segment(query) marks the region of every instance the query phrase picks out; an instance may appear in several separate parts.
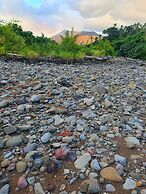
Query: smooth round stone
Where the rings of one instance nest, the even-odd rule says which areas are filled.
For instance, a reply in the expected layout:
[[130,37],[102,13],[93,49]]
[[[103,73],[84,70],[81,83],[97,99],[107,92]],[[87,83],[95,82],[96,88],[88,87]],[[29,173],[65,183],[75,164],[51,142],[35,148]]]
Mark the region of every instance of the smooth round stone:
[[116,191],[114,186],[111,184],[107,184],[106,187],[106,192],[115,192]]
[[25,178],[22,176],[23,177],[19,177],[17,184],[18,187],[22,189],[26,188],[28,185],[28,184]]
[[90,137],[89,141],[97,142],[99,139],[100,138],[96,135],[98,134],[92,134]]
[[30,101],[35,102],[39,102],[42,98],[42,96],[40,95],[33,95],[30,100]]
[[100,175],[107,180],[117,182],[121,182],[122,181],[122,177],[121,177],[116,169],[112,167],[107,167],[105,168],[100,171]]
[[15,127],[10,124],[9,124],[5,126],[3,130],[4,130],[5,134],[8,135],[15,133],[17,131],[16,127]]
[[10,162],[10,161],[6,159],[2,161],[1,164],[1,168],[5,168],[9,166]]
[[51,145],[55,148],[59,148],[61,145],[61,143],[54,143]]
[[95,159],[91,161],[91,168],[96,171],[100,171],[100,169],[101,169],[98,161],[96,160],[98,159]]
[[2,100],[0,103],[0,108],[3,108],[9,105],[10,102],[7,100]]
[[44,134],[41,138],[41,142],[44,143],[44,144],[49,142],[50,138],[50,133],[48,132]]
[[114,137],[115,139],[115,135],[113,134],[107,134],[107,138],[113,139]]
[[133,180],[129,178],[127,178],[123,186],[124,189],[127,190],[135,189],[136,187],[136,182]]
[[89,178],[96,179],[97,179],[98,175],[97,173],[92,172],[89,174]]
[[6,147],[12,147],[19,146],[23,141],[22,137],[20,134],[19,136],[15,136],[8,139],[6,143]]
[[126,144],[127,142],[127,147],[129,148],[133,148],[133,147],[141,145],[140,144],[140,143],[138,139],[134,137],[127,137],[126,139],[125,137]]
[[36,147],[36,143],[31,143],[33,144],[28,143],[26,147],[24,147],[24,152],[27,153],[34,150]]
[[63,123],[64,122],[64,118],[63,120],[59,115],[55,115],[54,118],[55,122],[54,120],[54,125],[57,126]]
[[35,158],[34,162],[34,166],[37,168],[40,168],[42,166],[43,162],[41,158]]
[[108,127],[106,126],[100,126],[100,131],[104,132],[108,131]]
[[27,167],[26,162],[25,162],[20,161],[16,163],[16,170],[18,173],[22,173],[25,172],[26,168]]

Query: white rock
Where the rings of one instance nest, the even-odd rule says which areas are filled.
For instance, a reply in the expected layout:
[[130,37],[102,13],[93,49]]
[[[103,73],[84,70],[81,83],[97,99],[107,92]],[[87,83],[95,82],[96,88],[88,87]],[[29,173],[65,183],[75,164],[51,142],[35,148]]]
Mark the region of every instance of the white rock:
[[50,133],[48,132],[44,134],[41,138],[42,143],[48,143],[50,139]]
[[54,118],[55,122],[54,123],[55,126],[62,124],[64,122],[64,118],[63,120],[59,115],[55,115]]
[[88,106],[92,105],[93,101],[94,98],[84,98],[84,104],[88,105]]
[[42,187],[40,183],[38,182],[39,183],[35,183],[34,188],[35,194],[45,194],[45,192],[44,192]]
[[91,159],[91,155],[89,153],[85,153],[85,154],[81,156],[74,162],[74,166],[78,169],[82,169],[86,167]]
[[125,137],[126,144],[127,142],[127,147],[131,148],[137,146],[141,145],[140,144],[139,140],[137,138],[133,137],[127,137],[126,139]]
[[135,189],[136,187],[136,182],[133,180],[129,178],[127,178],[123,186],[124,189],[127,190]]

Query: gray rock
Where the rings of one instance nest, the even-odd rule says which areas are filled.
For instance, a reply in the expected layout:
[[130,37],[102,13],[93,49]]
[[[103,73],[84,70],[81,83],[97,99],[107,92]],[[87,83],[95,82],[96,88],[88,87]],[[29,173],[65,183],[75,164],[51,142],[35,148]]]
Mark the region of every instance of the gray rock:
[[18,173],[22,173],[25,172],[27,166],[26,163],[27,162],[19,161],[16,163],[16,170]]
[[93,172],[92,172],[89,174],[89,178],[92,179],[97,179],[98,175],[97,173]]
[[34,176],[32,177],[27,178],[27,183],[28,181],[29,185],[34,185],[35,181],[35,177]]
[[0,190],[0,194],[8,194],[9,192],[9,184],[7,184],[3,186]]
[[132,148],[136,146],[139,146],[140,144],[139,140],[135,137],[126,137],[125,140],[127,144],[128,149],[129,148]]
[[100,126],[99,130],[100,128],[100,131],[106,132],[104,131],[108,131],[108,127],[106,126]]
[[0,108],[4,108],[8,106],[10,102],[7,100],[2,100],[0,103]]
[[91,161],[91,168],[96,171],[100,171],[100,169],[101,169],[98,161],[96,160],[98,159],[95,159]]
[[63,120],[59,115],[55,115],[54,118],[55,122],[54,120],[54,125],[57,126],[63,123],[64,122],[64,118]]
[[4,128],[4,130],[5,134],[9,135],[16,132],[17,131],[16,127],[12,126],[11,124],[7,124]]
[[119,172],[120,176],[124,174],[125,170],[124,172],[124,168],[121,164],[117,164],[116,167],[117,171]]
[[33,95],[30,100],[30,101],[35,102],[39,102],[42,98],[43,97],[39,94],[40,95]]
[[39,182],[38,182],[34,184],[34,190],[35,194],[45,194],[44,190],[43,189],[43,188]]
[[0,148],[1,150],[4,146],[5,142],[3,139],[0,139]]
[[87,119],[92,119],[96,117],[96,113],[95,115],[93,111],[89,109],[89,110],[83,112],[83,117]]
[[133,180],[129,178],[127,178],[123,186],[124,189],[127,190],[135,189],[136,187],[136,182]]
[[140,194],[146,194],[146,189],[142,189],[140,192]]
[[119,163],[123,166],[126,166],[127,160],[126,158],[117,154],[114,156],[114,160]]
[[48,132],[44,134],[41,138],[41,142],[44,143],[44,144],[49,142],[50,138],[50,133]]
[[97,193],[95,194],[99,193],[100,189],[99,191],[99,185],[97,180],[95,179],[89,179],[91,180],[86,180],[83,182],[82,183],[80,187],[80,191],[83,193],[88,193],[90,194]]
[[91,159],[91,155],[89,153],[85,153],[85,154],[81,156],[74,162],[74,166],[78,169],[82,169],[86,167]]
[[106,187],[106,192],[115,192],[116,191],[115,187],[111,184],[107,184]]
[[6,141],[6,146],[8,147],[12,147],[19,146],[23,141],[22,137],[20,134],[19,136],[15,136],[10,138]]

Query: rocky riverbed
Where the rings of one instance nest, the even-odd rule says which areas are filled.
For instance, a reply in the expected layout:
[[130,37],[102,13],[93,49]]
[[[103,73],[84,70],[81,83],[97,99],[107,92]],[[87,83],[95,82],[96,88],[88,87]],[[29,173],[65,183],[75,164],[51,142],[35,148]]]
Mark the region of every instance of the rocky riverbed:
[[95,193],[104,194],[112,193],[117,194],[146,194],[146,105],[146,64],[135,60],[117,59],[112,59],[102,62],[83,62],[72,64],[59,64],[51,61],[33,62],[6,60],[3,57],[0,61],[0,194],[69,194]]

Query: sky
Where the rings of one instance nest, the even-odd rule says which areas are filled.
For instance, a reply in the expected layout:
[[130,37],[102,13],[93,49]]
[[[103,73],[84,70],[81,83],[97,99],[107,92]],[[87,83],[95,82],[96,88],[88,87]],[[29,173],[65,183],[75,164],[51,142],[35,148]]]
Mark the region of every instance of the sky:
[[129,25],[138,22],[142,23],[142,24],[146,22],[146,0],[0,0],[0,19],[8,21],[15,20],[19,21],[20,25],[22,25],[25,30],[31,30],[35,34],[39,35],[43,32],[48,37],[60,32],[61,31],[67,29],[71,29],[72,26],[76,31],[83,30],[87,30],[99,32],[111,26],[115,23],[119,25]]

